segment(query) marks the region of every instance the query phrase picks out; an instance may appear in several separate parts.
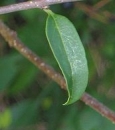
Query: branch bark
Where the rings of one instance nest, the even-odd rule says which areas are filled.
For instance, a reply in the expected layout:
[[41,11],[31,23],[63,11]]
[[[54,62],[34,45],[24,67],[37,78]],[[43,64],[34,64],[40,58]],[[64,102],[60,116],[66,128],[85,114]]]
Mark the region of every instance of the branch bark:
[[[14,48],[18,51],[25,57],[42,71],[53,80],[58,83],[61,87],[61,88],[66,90],[66,84],[64,78],[58,73],[50,66],[45,63],[44,61],[28,48],[25,46],[17,36],[16,32],[15,32],[7,27],[1,20],[0,22],[0,33],[8,43],[10,46]],[[115,112],[110,109],[104,105],[87,93],[84,93],[80,100],[84,102],[84,103],[92,108],[102,115],[106,117],[108,119],[114,123],[115,123]]]
[[60,3],[69,2],[80,1],[82,0],[31,0],[33,1],[24,2],[16,4],[14,4],[6,6],[0,7],[0,14],[4,14],[12,12],[16,12],[17,11],[30,9],[35,8],[40,8],[41,9],[51,5]]

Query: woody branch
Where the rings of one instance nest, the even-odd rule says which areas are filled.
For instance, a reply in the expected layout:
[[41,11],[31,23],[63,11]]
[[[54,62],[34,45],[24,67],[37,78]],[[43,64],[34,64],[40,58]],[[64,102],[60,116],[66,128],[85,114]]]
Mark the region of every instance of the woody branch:
[[[29,60],[41,70],[53,80],[58,83],[61,87],[61,88],[66,90],[66,84],[64,78],[58,73],[50,66],[45,63],[44,61],[28,48],[23,44],[17,36],[17,34],[6,26],[1,20],[0,22],[0,33],[5,39],[7,41],[9,45],[17,50],[24,56]],[[106,117],[106,118],[110,120],[114,123],[115,123],[115,112],[110,109],[104,105],[87,93],[84,93],[81,98],[80,100],[84,102],[84,103],[92,108],[102,115]]]
[[0,7],[0,14],[4,14],[12,12],[16,12],[17,11],[30,9],[35,8],[40,8],[41,9],[48,6],[55,4],[67,2],[80,1],[82,0],[34,0],[32,1],[24,2],[16,4],[9,5],[7,6]]

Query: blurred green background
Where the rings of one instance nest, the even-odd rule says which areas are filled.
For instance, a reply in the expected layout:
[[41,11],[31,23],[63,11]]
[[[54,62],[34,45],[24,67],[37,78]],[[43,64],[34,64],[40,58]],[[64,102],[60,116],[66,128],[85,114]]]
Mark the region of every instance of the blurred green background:
[[[24,130],[28,129],[33,130],[96,130],[115,130],[115,125],[93,110],[80,101],[68,106],[61,105],[66,101],[67,97],[67,93],[60,88],[57,84],[50,79],[42,72],[20,54],[14,49],[9,47],[7,43],[0,35],[0,130]],[[85,0],[82,2],[78,2],[55,5],[50,7],[54,12],[65,16],[73,23],[77,30],[80,36],[84,46],[86,53],[88,62],[89,70],[89,82],[86,91],[102,102],[111,109],[115,111],[115,0],[101,0],[104,1],[100,3],[100,0]],[[39,9],[32,9],[30,10],[23,11],[1,15],[0,14],[0,19],[2,19],[9,27],[17,32],[19,37],[25,45],[38,55],[47,63],[52,66],[56,70],[61,73],[59,68],[53,56],[46,39],[45,32],[45,25],[47,14],[43,11]],[[22,0],[5,0],[0,2],[0,6],[12,4]],[[104,4],[105,2],[109,2],[105,5]]]

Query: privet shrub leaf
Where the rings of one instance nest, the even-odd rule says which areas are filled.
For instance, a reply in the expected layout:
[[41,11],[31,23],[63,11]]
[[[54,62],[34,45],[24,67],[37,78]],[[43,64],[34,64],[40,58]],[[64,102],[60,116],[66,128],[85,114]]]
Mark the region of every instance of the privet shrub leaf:
[[57,61],[66,81],[68,93],[68,99],[66,103],[64,105],[70,104],[76,101],[81,97],[84,92],[87,85],[88,79],[88,71],[87,62],[84,49],[80,39],[77,32],[73,25],[68,19],[63,16],[55,14],[49,10],[45,10],[48,14],[48,16],[46,24],[46,34],[49,44],[54,55]]

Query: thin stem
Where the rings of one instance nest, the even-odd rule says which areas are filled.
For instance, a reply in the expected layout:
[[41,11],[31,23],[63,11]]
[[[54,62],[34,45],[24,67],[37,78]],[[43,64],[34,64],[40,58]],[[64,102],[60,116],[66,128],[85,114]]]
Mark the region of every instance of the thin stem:
[[77,3],[76,6],[78,8],[84,12],[89,16],[92,18],[96,19],[97,20],[106,24],[108,23],[108,18],[99,13],[96,12],[94,8],[90,6],[86,6],[85,4],[81,3]]
[[66,85],[65,82],[64,78],[51,67],[48,65],[39,57],[28,48],[23,44],[17,36],[17,34],[13,31],[11,30],[6,26],[5,25],[1,20],[0,23],[0,33],[5,39],[9,44],[12,48],[13,47],[17,50],[24,56],[29,60],[35,65],[42,71],[47,75],[61,86],[63,87],[61,88],[65,88]]
[[78,3],[74,5],[76,5],[76,9],[77,7],[78,9],[83,11],[85,13],[90,17],[104,23],[104,24],[108,24],[109,23],[111,18],[113,18],[114,20],[115,16],[115,15],[108,11],[102,11],[98,12],[98,10],[104,6],[106,4],[108,4],[106,3],[112,1],[110,0],[103,0],[99,2],[95,5],[93,7],[85,4],[83,3]]
[[103,116],[112,121],[112,123],[115,123],[115,112],[110,109],[103,104],[101,103],[93,97],[87,93],[84,93],[84,94],[81,98],[82,101],[86,103],[85,104],[89,106],[95,110]]
[[16,4],[14,4],[6,6],[0,7],[0,14],[4,14],[12,12],[16,12],[17,11],[30,9],[35,8],[43,8],[47,6],[60,3],[69,2],[78,1],[82,1],[80,0],[34,0],[32,1],[24,2]]
[[45,5],[43,5],[43,1],[36,1],[38,2],[34,1],[27,1],[29,2],[24,2],[16,4],[14,4],[6,6],[0,7],[0,14],[4,14],[12,12],[20,11],[21,10],[25,10],[33,8],[38,8],[36,7],[41,8]]
[[[66,91],[66,84],[64,78],[51,67],[48,65],[39,57],[23,44],[17,36],[15,32],[11,30],[1,21],[0,22],[0,33],[5,39],[9,44],[10,46],[15,48],[17,50],[24,56],[40,69],[47,75],[61,86],[61,88],[65,89]],[[115,112],[111,110],[97,100],[87,93],[84,93],[82,97],[81,98],[82,101],[89,106],[98,112],[102,115],[106,117],[106,118],[110,120],[114,123],[115,123]]]
[[96,4],[95,4],[93,8],[94,8],[96,12],[98,10],[107,4],[108,3],[112,1],[110,0],[102,0],[100,1]]

